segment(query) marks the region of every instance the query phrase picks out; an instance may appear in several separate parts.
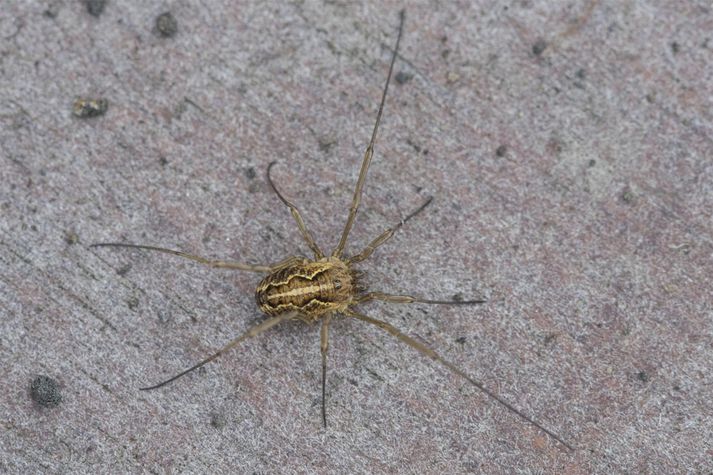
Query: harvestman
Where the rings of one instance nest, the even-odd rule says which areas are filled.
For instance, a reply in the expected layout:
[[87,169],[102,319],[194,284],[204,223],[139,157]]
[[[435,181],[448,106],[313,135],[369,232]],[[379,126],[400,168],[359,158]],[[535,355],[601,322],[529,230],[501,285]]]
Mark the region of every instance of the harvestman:
[[254,337],[287,320],[298,319],[308,323],[321,321],[322,395],[322,420],[326,428],[325,389],[329,326],[335,314],[356,319],[378,327],[463,378],[507,409],[540,430],[570,450],[575,450],[561,438],[532,419],[445,359],[428,346],[406,335],[390,324],[370,317],[352,309],[355,305],[374,300],[406,304],[410,303],[467,305],[480,304],[485,300],[451,301],[433,300],[407,295],[398,295],[366,290],[361,284],[360,273],[352,266],[367,259],[380,246],[390,239],[405,223],[425,209],[432,200],[431,196],[416,210],[373,240],[359,253],[349,257],[344,256],[344,250],[359,207],[368,169],[372,160],[375,142],[395,61],[397,57],[404,24],[404,12],[401,11],[398,33],[372,135],[364,156],[346,224],[337,246],[328,257],[319,248],[305,224],[297,207],[280,193],[272,180],[270,172],[276,162],[270,163],[267,169],[267,180],[278,197],[290,210],[306,243],[314,254],[314,259],[292,256],[272,265],[255,265],[206,258],[160,247],[122,243],[96,243],[90,247],[120,247],[146,249],[179,256],[216,268],[234,269],[267,274],[256,289],[256,300],[259,307],[269,318],[257,324],[213,354],[195,365],[163,382],[140,389],[151,390],[163,386],[210,362],[247,339]]

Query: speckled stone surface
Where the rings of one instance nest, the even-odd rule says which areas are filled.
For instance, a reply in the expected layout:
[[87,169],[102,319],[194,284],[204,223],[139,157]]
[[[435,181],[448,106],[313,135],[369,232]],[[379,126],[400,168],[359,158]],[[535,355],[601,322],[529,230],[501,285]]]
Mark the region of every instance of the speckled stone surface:
[[[486,296],[489,302],[477,307],[369,304],[362,308],[428,343],[469,374],[576,447],[571,453],[461,380],[378,329],[356,321],[337,320],[332,326],[328,383],[328,430],[321,427],[319,327],[289,321],[185,378],[151,393],[137,390],[190,366],[262,318],[252,298],[258,274],[211,269],[167,255],[87,246],[96,241],[122,241],[174,247],[205,256],[265,264],[307,250],[289,213],[265,183],[266,164],[279,160],[273,176],[285,194],[298,203],[320,246],[330,250],[338,240],[377,109],[402,2],[248,2],[218,1],[106,2],[98,15],[89,14],[87,1],[9,1],[0,8],[0,345],[3,390],[0,394],[0,473],[708,473],[713,471],[713,309],[711,296],[713,179],[713,8],[708,1],[537,1],[409,2],[401,50],[361,208],[348,248],[353,253],[432,195],[435,202],[362,265],[370,288],[437,298]],[[31,386],[40,377],[50,378],[57,404],[38,405]],[[73,115],[75,100],[106,100],[106,109],[92,117]],[[173,20],[169,36],[157,17],[167,12]]]

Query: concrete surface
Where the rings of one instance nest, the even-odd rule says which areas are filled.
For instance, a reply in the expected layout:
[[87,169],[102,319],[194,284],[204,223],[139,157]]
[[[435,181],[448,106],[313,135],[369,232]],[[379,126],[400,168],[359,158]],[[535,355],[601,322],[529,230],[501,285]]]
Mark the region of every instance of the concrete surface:
[[[572,454],[450,373],[376,329],[354,321],[335,321],[331,336],[327,431],[320,424],[318,327],[295,322],[279,327],[193,374],[152,393],[136,389],[186,368],[262,318],[252,300],[257,274],[212,270],[174,257],[128,250],[87,248],[93,242],[115,240],[162,245],[205,255],[266,263],[306,249],[289,214],[265,184],[264,168],[276,158],[275,180],[299,204],[320,245],[331,249],[338,240],[384,81],[402,2],[251,2],[213,1],[107,2],[102,10],[77,0],[5,1],[0,9],[0,353],[2,357],[0,473],[710,473],[713,469],[713,329],[711,304],[713,177],[713,8],[709,1],[539,1],[409,2],[401,53],[361,211],[348,248],[354,251],[433,194],[435,203],[362,266],[373,289],[410,292],[431,298],[487,295],[489,302],[476,308],[369,304],[364,310],[435,346],[447,358],[576,447]],[[80,118],[71,113],[76,98],[107,100],[104,115]],[[173,23],[156,26],[157,16],[170,11]]]

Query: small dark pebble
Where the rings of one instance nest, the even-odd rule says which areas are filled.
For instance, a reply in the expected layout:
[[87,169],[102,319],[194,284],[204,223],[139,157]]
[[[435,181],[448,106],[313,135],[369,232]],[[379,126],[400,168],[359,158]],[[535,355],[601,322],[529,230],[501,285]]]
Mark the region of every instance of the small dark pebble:
[[212,412],[210,418],[210,425],[217,429],[221,429],[226,426],[227,422],[225,415],[221,413],[217,412]]
[[171,321],[172,321],[173,318],[171,313],[165,310],[159,310],[157,314],[158,319],[161,324],[165,324]]
[[156,19],[156,27],[160,35],[164,37],[170,37],[174,36],[177,32],[177,22],[174,16],[170,12],[166,12],[159,15]]
[[73,245],[78,243],[79,241],[79,237],[77,233],[73,231],[69,231],[65,233],[65,242],[70,245]]
[[532,48],[532,51],[535,56],[540,56],[548,46],[545,40],[543,39],[539,39],[533,44]]
[[406,83],[412,79],[413,78],[413,74],[407,72],[401,71],[399,71],[395,76],[394,78],[396,82],[400,85],[402,85]]
[[106,0],[85,0],[86,9],[88,13],[95,17],[99,17],[103,11],[106,5]]
[[250,180],[254,179],[257,175],[256,171],[254,167],[249,167],[245,169],[245,176]]
[[39,405],[45,407],[54,407],[60,404],[62,400],[58,383],[53,379],[47,376],[39,375],[31,383],[30,391],[32,399]]
[[637,373],[637,377],[640,381],[644,382],[648,382],[650,378],[648,374],[644,371],[640,371]]
[[623,202],[629,204],[633,202],[634,200],[634,193],[628,188],[627,188],[621,193],[621,198]]
[[337,145],[338,141],[334,136],[330,136],[326,137],[322,137],[318,139],[318,146],[320,151],[324,153],[328,153]]
[[168,163],[167,157],[161,156],[159,158],[159,164],[162,166],[166,166]]
[[676,54],[681,51],[680,50],[681,48],[679,43],[675,41],[673,41],[670,45],[672,53],[675,54]]
[[595,166],[596,164],[596,160],[594,159],[590,159],[588,162],[588,167],[591,168]]
[[59,10],[59,5],[55,3],[51,3],[46,9],[43,13],[45,17],[52,19],[56,18],[58,14]]
[[465,344],[466,340],[466,337],[458,337],[455,341],[460,344]]
[[410,139],[407,139],[407,143],[418,153],[421,153],[421,148],[418,144],[414,142]]
[[117,274],[123,277],[124,276],[131,270],[131,265],[129,264],[127,264],[116,270]]
[[79,98],[75,100],[73,107],[73,113],[76,117],[85,118],[89,118],[104,115],[108,108],[108,101],[105,99],[91,99]]
[[496,156],[499,157],[504,157],[507,151],[507,146],[503,144],[498,147],[497,148],[495,152]]

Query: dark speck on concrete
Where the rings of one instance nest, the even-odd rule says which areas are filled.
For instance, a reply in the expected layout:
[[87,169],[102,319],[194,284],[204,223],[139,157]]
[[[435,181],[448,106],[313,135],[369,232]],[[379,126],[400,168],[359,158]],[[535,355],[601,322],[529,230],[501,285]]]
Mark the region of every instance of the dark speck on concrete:
[[421,153],[421,147],[410,139],[406,139],[406,141],[417,153]]
[[546,41],[545,40],[540,38],[540,39],[536,40],[532,47],[532,51],[535,56],[540,56],[548,46]]
[[550,333],[544,337],[544,345],[548,345],[555,341],[557,337],[557,334],[555,333]]
[[227,423],[226,418],[224,414],[219,412],[213,412],[210,416],[210,425],[217,429],[222,429]]
[[73,245],[78,243],[79,241],[79,237],[77,233],[73,231],[67,231],[65,234],[65,242],[70,245]]
[[645,383],[649,381],[650,379],[649,374],[644,371],[639,371],[636,376],[640,381]]
[[157,312],[157,316],[160,323],[162,324],[166,324],[172,321],[173,319],[172,314],[168,311],[164,309],[162,309]]
[[457,343],[462,345],[465,344],[466,340],[466,337],[460,336],[462,337],[459,337],[455,340]]
[[99,17],[102,13],[106,5],[106,0],[85,0],[85,5],[88,13],[95,17]]
[[251,166],[245,169],[245,175],[249,180],[253,180],[256,176],[257,174],[255,168]]
[[47,7],[43,13],[44,16],[48,18],[53,19],[57,17],[59,9],[59,5],[56,3],[50,3]]
[[675,54],[679,53],[681,48],[679,43],[675,41],[672,41],[670,45],[672,53]]
[[170,37],[174,36],[177,32],[178,26],[177,22],[175,18],[171,12],[164,12],[156,17],[156,28],[160,35],[164,37]]
[[134,311],[139,305],[139,301],[138,297],[134,296],[131,296],[127,301],[127,305],[130,310]]
[[626,187],[622,192],[621,196],[621,200],[625,203],[630,204],[634,201],[634,194],[631,190],[630,188]]
[[495,152],[495,155],[498,157],[503,157],[506,155],[507,151],[507,146],[503,144],[499,146],[498,146]]
[[[448,60],[448,56],[450,56],[451,52],[451,50],[447,48],[444,48],[441,52],[441,56],[444,60]],[[444,35],[442,36],[441,37],[441,44],[445,44],[448,43],[448,36]]]
[[30,392],[32,399],[39,405],[43,407],[54,407],[60,404],[62,400],[58,383],[53,379],[47,376],[41,375],[35,378],[31,383]]
[[575,78],[576,78],[573,84],[576,88],[582,89],[586,86],[584,86],[584,81],[586,78],[586,71],[582,68],[580,68],[575,74]]
[[407,144],[409,144],[416,152],[424,155],[428,155],[429,151],[428,149],[424,148],[423,148],[414,142],[410,139],[406,139]]
[[121,267],[117,270],[117,274],[121,276],[125,276],[129,271],[131,269],[131,265],[129,264],[128,264]]
[[596,160],[594,159],[590,159],[588,162],[588,166],[589,168],[593,168],[596,164]]
[[401,71],[399,71],[395,76],[394,78],[396,82],[400,85],[402,85],[408,82],[413,78],[413,74],[407,72]]
[[162,156],[160,157],[159,158],[159,164],[162,166],[166,166],[168,163],[168,161],[166,157]]
[[322,137],[318,139],[319,150],[327,154],[338,142],[336,138],[332,137]]
[[108,108],[108,101],[102,98],[96,99],[77,98],[73,105],[73,113],[76,117],[83,118],[88,118],[100,116],[105,114]]

